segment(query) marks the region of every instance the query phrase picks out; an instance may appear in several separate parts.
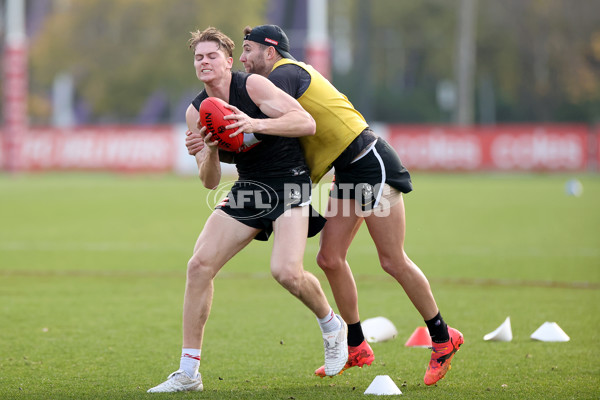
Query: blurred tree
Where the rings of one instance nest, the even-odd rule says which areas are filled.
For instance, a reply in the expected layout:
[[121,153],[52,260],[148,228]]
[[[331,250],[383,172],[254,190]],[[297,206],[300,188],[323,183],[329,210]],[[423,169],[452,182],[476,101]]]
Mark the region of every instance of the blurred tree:
[[[238,57],[242,30],[245,25],[264,23],[265,0],[247,0],[243,2],[232,0],[220,0],[217,7],[212,0],[199,1],[179,0],[162,1],[148,0],[87,0],[83,1],[54,1],[54,8],[43,27],[31,41],[31,90],[37,95],[45,95],[55,76],[65,72],[73,75],[76,83],[76,96],[90,105],[94,122],[128,123],[133,121],[148,98],[155,92],[160,91],[167,95],[172,109],[180,102],[181,97],[186,95],[191,97],[203,87],[194,74],[192,53],[188,46],[189,32],[209,26],[216,26],[237,42],[238,48],[234,57]],[[183,115],[176,115],[174,119],[183,121]]]
[[486,0],[481,9],[478,45],[478,71],[488,73],[492,76],[500,102],[497,119],[504,121],[575,121],[592,122],[600,117],[600,55],[598,51],[600,34],[600,2],[593,0],[570,1],[566,0],[505,0],[501,2]]
[[[31,41],[31,110],[35,121],[48,124],[49,92],[56,75],[67,72],[75,78],[76,97],[90,106],[91,122],[131,123],[144,114],[145,106],[167,101],[169,107],[161,116],[161,122],[183,121],[182,109],[201,87],[193,72],[191,51],[187,48],[188,32],[214,25],[236,40],[235,68],[240,69],[241,28],[266,22],[267,9],[276,3],[292,0],[221,0],[216,7],[214,0],[52,0],[52,11]],[[486,104],[492,111],[475,110],[479,120],[489,120],[491,114],[498,122],[521,121],[592,121],[600,119],[600,0],[478,0],[477,13],[476,92],[488,97],[476,104]],[[333,81],[357,106],[367,99],[366,111],[372,121],[395,122],[447,122],[436,100],[436,90],[440,82],[454,81],[455,70],[458,0],[330,0],[329,14],[336,57]]]
[[[479,0],[477,22],[476,84],[486,87],[475,91],[495,98],[480,103],[495,105],[494,115],[498,122],[517,121],[576,121],[591,122],[600,119],[600,0]],[[365,32],[364,26],[354,26],[352,51],[358,54],[356,58],[372,64],[370,77],[375,91],[371,107],[373,120],[407,122],[437,122],[444,119],[435,98],[438,82],[446,80],[454,80],[457,32],[457,14],[458,0],[426,0],[412,1],[378,0],[370,2],[370,30]],[[359,82],[366,79],[362,69],[355,66],[348,71],[334,71],[333,79],[339,88],[358,104],[366,89]],[[352,15],[358,11],[358,0],[333,0],[332,24],[336,23],[335,10],[348,10]],[[369,36],[368,51],[359,48],[360,37]],[[479,116],[483,111],[475,110]]]
[[[454,78],[453,59],[456,19],[456,1],[443,0],[397,1],[391,0],[370,1],[370,30],[365,32],[365,26],[355,26],[352,30],[356,59],[363,63],[371,63],[370,71],[372,76],[366,78],[362,70],[355,65],[349,72],[334,74],[334,80],[340,90],[346,93],[360,109],[361,100],[367,88],[357,82],[367,79],[372,82],[375,91],[373,103],[370,107],[370,119],[380,121],[417,122],[430,122],[439,120],[440,114],[436,102],[435,92],[438,81]],[[335,0],[334,7],[349,7],[354,13],[358,8],[355,0]],[[367,50],[358,48],[359,39],[366,34],[369,38]]]

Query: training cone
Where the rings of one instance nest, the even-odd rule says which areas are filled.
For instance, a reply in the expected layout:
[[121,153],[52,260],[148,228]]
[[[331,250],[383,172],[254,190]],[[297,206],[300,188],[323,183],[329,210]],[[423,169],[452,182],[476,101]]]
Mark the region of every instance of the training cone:
[[570,337],[560,328],[556,322],[546,322],[540,326],[530,337],[535,340],[547,342],[566,342],[570,340]]
[[364,321],[361,324],[364,336],[367,341],[371,343],[381,342],[393,339],[397,336],[398,333],[396,328],[392,322],[386,318],[381,316],[379,317],[371,318]]
[[410,347],[426,347],[428,348],[432,346],[432,344],[428,329],[422,326],[417,328],[416,328],[405,344],[405,346]]
[[496,341],[507,342],[511,341],[513,337],[511,327],[510,317],[507,317],[506,319],[497,329],[490,333],[486,334],[483,338],[485,341]]
[[364,394],[385,395],[401,395],[402,392],[388,375],[377,375],[374,379],[364,393]]

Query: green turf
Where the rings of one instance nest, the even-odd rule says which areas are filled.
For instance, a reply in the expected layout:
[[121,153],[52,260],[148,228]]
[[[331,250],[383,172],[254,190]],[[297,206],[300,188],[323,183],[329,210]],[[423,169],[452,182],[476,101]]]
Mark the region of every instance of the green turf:
[[[406,251],[428,276],[445,319],[464,333],[467,341],[455,358],[448,377],[432,388],[421,382],[429,355],[426,349],[404,347],[404,342],[423,321],[395,282],[378,267],[375,251],[363,226],[348,256],[357,279],[362,319],[383,315],[393,321],[400,333],[394,341],[372,344],[377,357],[372,367],[350,370],[334,379],[318,379],[311,374],[322,362],[322,345],[315,317],[270,277],[268,267],[271,244],[255,242],[231,261],[217,277],[213,311],[206,329],[201,370],[206,391],[171,395],[149,395],[144,392],[177,368],[181,343],[181,313],[186,263],[208,213],[207,194],[195,177],[84,174],[0,176],[0,399],[134,399],[138,398],[277,399],[359,399],[376,375],[389,375],[409,399],[452,398],[456,399],[597,398],[600,391],[600,364],[596,351],[600,338],[600,176],[580,174],[584,189],[582,197],[565,196],[566,175],[413,174],[416,191],[406,196],[407,218]],[[572,339],[566,343],[543,343],[530,340],[529,335],[545,321],[556,321]],[[511,343],[484,342],[482,336],[494,329],[510,315],[514,337]],[[319,241],[311,238],[307,248],[305,267],[317,275],[331,300],[329,287],[314,261]]]

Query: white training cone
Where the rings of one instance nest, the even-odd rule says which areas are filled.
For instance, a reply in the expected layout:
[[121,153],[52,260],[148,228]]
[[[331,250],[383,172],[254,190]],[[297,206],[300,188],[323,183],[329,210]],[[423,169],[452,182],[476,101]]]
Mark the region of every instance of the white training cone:
[[531,335],[531,339],[547,342],[566,342],[570,340],[570,337],[560,328],[556,322],[545,322]]
[[364,336],[368,342],[372,343],[381,342],[393,339],[397,336],[398,332],[396,328],[392,322],[386,318],[381,316],[379,317],[371,318],[364,321],[361,324]]
[[388,375],[377,375],[374,379],[364,393],[364,394],[385,395],[401,395],[402,392]]
[[513,337],[511,327],[510,317],[507,317],[506,319],[497,329],[490,333],[487,334],[482,338],[486,341],[498,341],[507,342],[511,341]]

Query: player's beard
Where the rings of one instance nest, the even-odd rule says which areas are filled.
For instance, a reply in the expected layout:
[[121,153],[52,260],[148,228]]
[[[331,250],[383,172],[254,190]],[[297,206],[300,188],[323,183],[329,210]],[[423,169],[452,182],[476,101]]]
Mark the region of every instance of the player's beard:
[[252,64],[251,63],[250,69],[248,72],[264,76],[268,76],[270,72],[270,68],[268,68],[263,58],[255,60]]

